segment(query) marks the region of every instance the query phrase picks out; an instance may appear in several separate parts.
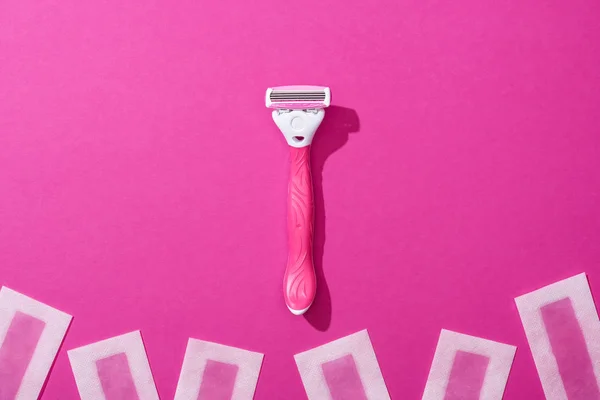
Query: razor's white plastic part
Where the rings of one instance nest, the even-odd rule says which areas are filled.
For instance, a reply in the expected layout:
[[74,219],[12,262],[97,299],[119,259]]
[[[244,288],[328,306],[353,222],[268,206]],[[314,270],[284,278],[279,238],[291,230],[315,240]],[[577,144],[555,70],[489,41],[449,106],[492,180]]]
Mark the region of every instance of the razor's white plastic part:
[[311,304],[312,305],[312,301],[311,303],[309,306],[301,310],[296,310],[288,306],[289,311],[293,314],[297,316],[304,314],[310,307]]
[[273,120],[282,132],[287,142],[291,147],[300,148],[308,146],[311,144],[316,131],[323,119],[325,113],[323,109],[318,109],[314,110],[274,110],[272,113]]

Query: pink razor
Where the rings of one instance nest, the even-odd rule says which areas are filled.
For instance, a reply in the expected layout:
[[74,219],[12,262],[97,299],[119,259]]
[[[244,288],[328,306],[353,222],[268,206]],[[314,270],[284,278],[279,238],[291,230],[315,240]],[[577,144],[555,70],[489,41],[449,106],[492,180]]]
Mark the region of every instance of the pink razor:
[[283,285],[285,303],[293,314],[300,315],[306,312],[313,302],[316,291],[316,279],[313,261],[313,222],[314,214],[312,181],[310,167],[310,146],[315,133],[324,117],[324,109],[330,105],[330,88],[315,86],[286,86],[266,89],[266,107],[274,109],[271,116],[283,134],[290,147],[291,157],[291,166],[288,187],[288,213],[287,222],[289,250]]

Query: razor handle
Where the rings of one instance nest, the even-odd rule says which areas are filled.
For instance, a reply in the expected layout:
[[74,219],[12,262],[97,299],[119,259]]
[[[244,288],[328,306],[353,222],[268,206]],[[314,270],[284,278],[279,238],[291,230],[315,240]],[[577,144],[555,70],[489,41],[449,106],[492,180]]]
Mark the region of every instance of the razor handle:
[[288,241],[288,255],[283,284],[285,303],[292,313],[296,315],[301,315],[309,308],[313,301],[316,293],[316,278],[313,261],[314,204],[313,199],[313,189],[310,165],[310,145],[302,147],[290,147],[291,164],[288,188],[288,210],[287,219]]

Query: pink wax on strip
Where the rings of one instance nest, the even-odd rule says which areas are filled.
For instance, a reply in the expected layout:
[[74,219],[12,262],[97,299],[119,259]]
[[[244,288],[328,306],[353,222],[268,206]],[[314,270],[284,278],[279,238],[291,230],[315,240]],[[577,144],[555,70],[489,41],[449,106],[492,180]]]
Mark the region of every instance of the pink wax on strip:
[[0,400],[22,400],[38,398],[44,383],[71,321],[71,316],[3,286],[0,292]]
[[68,355],[80,396],[82,400],[159,400],[140,332],[136,331],[107,339],[68,351]]
[[310,400],[389,400],[390,398],[367,330],[363,330],[312,349],[295,355],[295,360],[307,395]]
[[187,345],[174,399],[175,400],[252,400],[259,376],[263,358],[263,354],[220,344],[190,338]]
[[524,295],[515,299],[546,398],[551,400],[556,399],[583,400],[600,399],[600,324],[587,279],[586,274],[579,274]]
[[592,363],[582,331],[569,297],[540,307],[541,314],[554,356],[569,400],[579,400],[600,399],[600,393],[594,372]]
[[231,400],[237,375],[239,369],[238,365],[211,360],[207,360],[207,362],[202,377],[199,394],[197,400]]
[[516,350],[514,346],[446,330],[442,330],[438,341],[422,400],[498,400],[502,399]]
[[96,366],[98,375],[106,400],[118,400],[122,399],[135,400],[139,399],[127,358],[127,354],[123,353],[118,353],[108,357],[96,360]]
[[488,366],[490,361],[489,357],[479,354],[458,350],[455,355],[450,373],[448,385],[445,393],[444,400],[479,400]]
[[326,382],[333,400],[367,400],[364,388],[353,357],[350,353],[337,359],[325,362],[321,365]]
[[11,400],[16,398],[18,391],[26,371],[30,363],[45,326],[45,322],[41,320],[21,312],[17,311],[12,319],[4,340],[0,349],[0,400]]

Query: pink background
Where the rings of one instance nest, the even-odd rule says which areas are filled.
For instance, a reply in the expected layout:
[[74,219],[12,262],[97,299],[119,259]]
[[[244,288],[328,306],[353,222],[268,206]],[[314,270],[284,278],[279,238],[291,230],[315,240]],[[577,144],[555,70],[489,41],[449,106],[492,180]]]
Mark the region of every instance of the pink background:
[[[65,350],[141,328],[159,392],[165,400],[173,397],[188,336],[266,353],[256,399],[302,399],[305,395],[292,355],[367,327],[392,398],[420,399],[441,327],[519,346],[505,399],[543,399],[542,391],[513,300],[516,296],[583,271],[588,272],[593,292],[600,296],[600,42],[599,1],[472,0],[306,1],[139,1],[9,0],[0,2],[0,283],[73,314],[75,318],[47,386],[43,399],[78,398]],[[288,150],[263,101],[267,86],[297,83],[330,85],[336,107],[329,110],[313,144],[316,214],[316,261],[320,286],[315,304],[305,317],[293,317],[284,305],[280,286],[286,257],[285,217]]]

